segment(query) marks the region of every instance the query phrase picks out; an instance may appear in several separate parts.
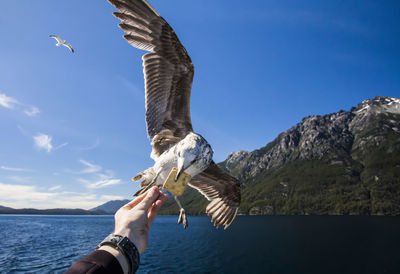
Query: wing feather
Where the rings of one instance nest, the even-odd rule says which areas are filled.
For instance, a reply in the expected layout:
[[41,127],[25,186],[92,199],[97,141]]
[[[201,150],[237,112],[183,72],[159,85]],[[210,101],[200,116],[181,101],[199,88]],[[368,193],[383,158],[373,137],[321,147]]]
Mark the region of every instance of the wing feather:
[[[110,0],[108,1],[120,11],[112,13],[123,22],[119,25],[125,33],[124,38],[134,47],[151,52],[143,55],[143,68],[145,81],[146,115],[146,120],[148,136],[152,139],[153,149],[153,154],[160,155],[164,149],[169,148],[166,144],[167,140],[174,142],[181,139],[193,130],[190,115],[190,95],[194,72],[194,68],[191,60],[186,50],[180,42],[174,31],[164,19],[144,0]],[[157,141],[159,138],[154,139],[157,134],[164,136],[163,145],[159,145]]]
[[61,44],[65,46],[73,53],[74,53],[74,50],[71,45],[72,44],[66,43]]
[[240,184],[238,180],[223,171],[213,162],[212,162],[206,170],[196,176],[190,181],[189,185],[196,189],[206,197],[210,202],[206,209],[206,213],[212,216],[212,221],[216,227],[224,226],[224,230],[231,224],[236,216],[240,203],[241,198],[240,189]]
[[135,33],[143,38],[148,41],[151,40],[151,37],[149,32],[134,25],[124,23],[120,23],[122,24],[119,24],[119,27],[124,30],[127,34]]
[[61,42],[62,40],[60,36],[54,35],[50,35],[48,36],[57,40],[57,42]]
[[128,14],[134,17],[138,17],[142,19],[143,20],[151,20],[151,13],[144,11],[142,5],[138,5],[138,3],[135,3],[140,1],[121,0],[109,0],[109,2],[113,5],[121,12],[125,14]]

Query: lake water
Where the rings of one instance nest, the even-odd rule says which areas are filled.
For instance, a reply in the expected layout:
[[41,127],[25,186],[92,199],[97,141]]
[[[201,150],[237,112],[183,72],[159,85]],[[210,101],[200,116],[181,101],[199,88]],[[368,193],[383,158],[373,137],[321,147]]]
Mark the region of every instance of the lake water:
[[[141,258],[141,263],[138,273],[308,273],[400,273],[400,218],[396,217],[326,216],[239,216],[227,231],[215,229],[210,222],[210,218],[189,216],[189,228],[184,230],[182,226],[176,224],[177,216],[158,216],[151,229],[149,247]],[[113,230],[113,216],[34,216],[0,215],[0,273],[62,273],[75,261],[93,250],[94,246]]]

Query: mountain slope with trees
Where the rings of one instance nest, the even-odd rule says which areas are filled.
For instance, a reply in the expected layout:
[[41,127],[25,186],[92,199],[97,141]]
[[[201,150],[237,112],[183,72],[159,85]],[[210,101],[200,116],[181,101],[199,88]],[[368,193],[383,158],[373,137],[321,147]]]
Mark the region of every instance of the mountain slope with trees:
[[[234,152],[219,166],[239,179],[242,184],[242,202],[239,213],[246,214],[331,214],[400,215],[400,99],[382,96],[378,96],[373,99],[366,100],[350,110],[321,116],[317,115],[304,118],[301,122],[278,136],[274,141],[259,149],[251,152],[243,151]],[[188,188],[182,198],[182,203],[189,214],[203,214],[207,201],[196,191]],[[163,214],[178,214],[178,209],[172,198],[163,209]]]

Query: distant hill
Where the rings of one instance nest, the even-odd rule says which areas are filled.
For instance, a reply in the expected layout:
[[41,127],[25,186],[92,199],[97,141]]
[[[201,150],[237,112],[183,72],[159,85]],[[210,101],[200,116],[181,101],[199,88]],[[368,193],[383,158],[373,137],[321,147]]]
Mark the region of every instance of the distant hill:
[[89,210],[92,211],[102,211],[107,213],[108,214],[115,214],[116,211],[121,207],[130,201],[131,200],[112,200],[92,209]]
[[0,212],[3,211],[10,210],[14,210],[12,208],[3,206],[0,205]]
[[[239,212],[243,214],[351,214],[374,215],[400,215],[400,99],[388,97],[378,96],[373,99],[363,101],[349,111],[343,111],[321,116],[317,115],[306,117],[299,123],[285,132],[281,133],[274,141],[259,149],[251,152],[245,151],[234,152],[224,161],[219,166],[239,179],[242,184],[242,203]],[[208,201],[196,191],[189,187],[181,199],[183,206],[189,214],[203,214]],[[170,199],[161,211],[165,214],[177,214],[179,210],[174,201]]]
[[82,209],[64,209],[60,208],[52,209],[42,209],[44,210],[38,209],[29,208],[19,209],[15,209],[8,207],[0,206],[0,214],[27,214],[48,215],[102,215],[107,214],[106,212],[99,210],[94,211],[90,211]]

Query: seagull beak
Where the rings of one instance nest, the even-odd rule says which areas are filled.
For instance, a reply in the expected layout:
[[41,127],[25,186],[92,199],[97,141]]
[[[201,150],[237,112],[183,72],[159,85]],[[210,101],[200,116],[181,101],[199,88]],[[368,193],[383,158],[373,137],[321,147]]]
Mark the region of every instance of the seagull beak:
[[179,158],[178,160],[178,164],[177,169],[178,169],[176,177],[175,176],[175,180],[176,182],[179,178],[184,169],[184,160],[183,158]]

